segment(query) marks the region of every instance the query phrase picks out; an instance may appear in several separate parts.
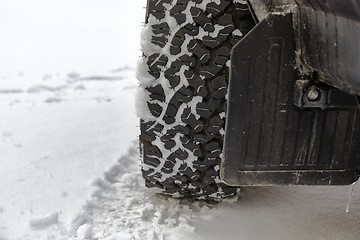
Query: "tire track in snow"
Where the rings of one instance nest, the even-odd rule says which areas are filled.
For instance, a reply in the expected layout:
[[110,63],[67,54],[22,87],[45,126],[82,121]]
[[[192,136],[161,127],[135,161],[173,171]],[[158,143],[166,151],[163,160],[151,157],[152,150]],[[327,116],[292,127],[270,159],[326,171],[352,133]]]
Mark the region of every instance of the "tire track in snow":
[[103,179],[97,179],[93,183],[97,188],[92,197],[83,208],[81,212],[75,219],[70,230],[71,239],[77,240],[84,239],[135,239],[133,240],[142,239],[178,239],[178,234],[191,233],[196,229],[191,223],[192,220],[200,218],[209,218],[208,212],[208,208],[204,202],[188,202],[184,200],[173,199],[162,195],[154,194],[153,190],[145,188],[140,170],[139,152],[134,142],[134,146],[130,148],[127,154],[119,159],[117,163],[105,174]]

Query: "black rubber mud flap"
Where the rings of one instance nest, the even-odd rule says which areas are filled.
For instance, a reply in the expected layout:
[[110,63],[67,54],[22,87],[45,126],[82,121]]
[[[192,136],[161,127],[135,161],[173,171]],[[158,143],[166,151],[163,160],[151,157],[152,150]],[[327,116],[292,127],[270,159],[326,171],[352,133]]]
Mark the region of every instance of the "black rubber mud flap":
[[[299,78],[298,72],[295,67],[295,41],[291,13],[284,15],[270,15],[260,23],[232,49],[228,102],[228,106],[223,159],[221,170],[222,179],[228,184],[240,186],[253,185],[290,185],[294,184],[309,185],[344,185],[354,183],[358,178],[358,172],[360,160],[360,116],[358,106],[353,104],[330,107],[326,101],[330,96],[322,96],[323,103],[322,107],[318,107],[314,104],[308,107],[302,106],[300,101],[300,107],[294,104],[294,97],[298,96],[299,87],[296,83]],[[310,101],[320,97],[310,93]],[[310,91],[305,83],[303,91]],[[329,92],[320,92],[318,94],[329,94]]]

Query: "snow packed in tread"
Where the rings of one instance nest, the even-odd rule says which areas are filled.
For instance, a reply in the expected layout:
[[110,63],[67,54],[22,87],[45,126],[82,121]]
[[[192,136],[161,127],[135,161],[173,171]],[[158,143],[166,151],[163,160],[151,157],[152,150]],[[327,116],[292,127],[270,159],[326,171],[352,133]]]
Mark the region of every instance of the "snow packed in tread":
[[241,31],[241,27],[250,25],[244,23],[251,19],[247,6],[227,0],[214,1],[206,0],[166,0],[155,1],[151,0],[148,6],[148,18],[145,28],[150,27],[151,31],[144,31],[143,38],[152,43],[149,48],[149,43],[143,44],[144,61],[140,68],[145,69],[155,78],[150,85],[140,84],[140,88],[148,92],[150,98],[147,102],[148,110],[154,118],[150,121],[143,117],[141,121],[141,133],[140,140],[143,154],[142,169],[147,186],[161,188],[163,193],[186,198],[214,200],[233,195],[237,192],[237,188],[225,186],[220,179],[219,174],[220,156],[222,152],[223,138],[222,132],[224,131],[227,87],[227,79],[230,71],[227,66],[230,56],[230,49],[239,39],[239,32],[244,35]]

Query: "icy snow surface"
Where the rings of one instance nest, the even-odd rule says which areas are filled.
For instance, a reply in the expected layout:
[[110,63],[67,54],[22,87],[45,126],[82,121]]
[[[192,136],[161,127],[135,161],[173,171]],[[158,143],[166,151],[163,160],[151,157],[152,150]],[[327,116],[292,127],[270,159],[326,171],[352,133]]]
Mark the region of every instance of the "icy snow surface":
[[140,157],[138,151],[137,135],[139,130],[134,108],[137,83],[134,71],[135,63],[139,57],[141,22],[144,18],[145,1],[100,0],[2,0],[0,7],[0,107],[0,240],[40,240],[44,239],[65,240],[105,239],[109,240],[150,239],[249,240],[360,239],[360,185],[355,185],[351,200],[350,211],[345,213],[350,187],[292,187],[244,188],[238,197],[214,205],[201,202],[180,201],[156,194],[144,187],[139,168]]

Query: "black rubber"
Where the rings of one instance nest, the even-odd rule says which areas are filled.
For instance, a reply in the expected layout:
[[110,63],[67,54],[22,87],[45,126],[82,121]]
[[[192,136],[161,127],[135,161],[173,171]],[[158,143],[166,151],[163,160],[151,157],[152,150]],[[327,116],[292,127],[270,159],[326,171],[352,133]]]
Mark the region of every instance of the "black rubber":
[[254,26],[254,22],[246,4],[235,3],[230,0],[148,0],[147,21],[146,27],[150,29],[143,38],[153,48],[144,50],[143,65],[139,68],[146,68],[148,73],[153,77],[153,81],[145,83],[140,79],[140,89],[148,94],[147,107],[152,116],[150,119],[145,117],[141,118],[141,131],[140,140],[142,152],[142,171],[147,187],[158,187],[164,193],[183,198],[215,200],[234,195],[238,188],[226,186],[219,178],[219,172],[220,156],[222,152],[223,136],[226,113],[226,98],[229,72],[228,63],[231,48]]

